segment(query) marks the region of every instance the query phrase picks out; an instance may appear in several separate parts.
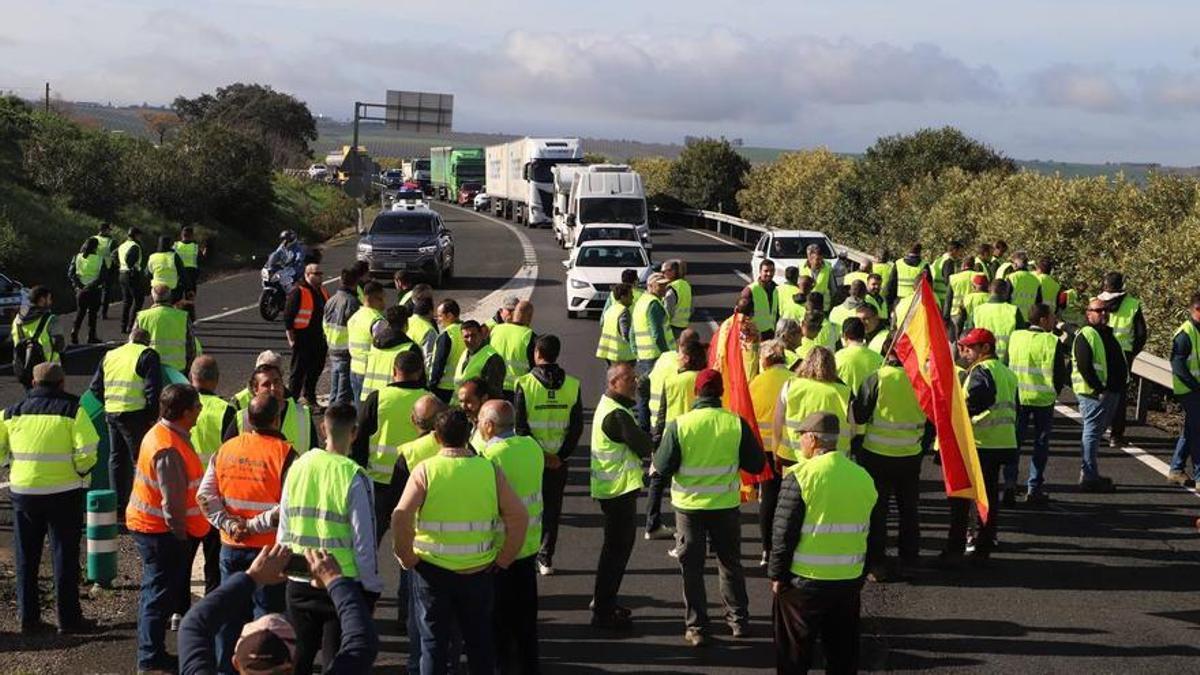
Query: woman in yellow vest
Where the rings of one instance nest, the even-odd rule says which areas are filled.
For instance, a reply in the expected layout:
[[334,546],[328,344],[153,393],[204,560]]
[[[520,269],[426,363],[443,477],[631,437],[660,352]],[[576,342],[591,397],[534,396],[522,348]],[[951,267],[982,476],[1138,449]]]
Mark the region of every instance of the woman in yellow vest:
[[786,363],[787,357],[784,345],[778,339],[763,344],[759,373],[750,380],[749,389],[767,462],[774,469],[772,479],[760,483],[759,526],[763,552],[760,567],[765,566],[769,555],[772,525],[782,478],[776,459],[778,440],[774,434],[773,424],[782,388],[793,376]]
[[99,243],[95,237],[86,240],[80,252],[74,257],[68,270],[68,276],[76,292],[77,308],[71,334],[71,344],[79,344],[78,334],[86,316],[89,331],[88,344],[96,344],[101,342],[96,332],[97,316],[100,307],[104,268],[104,259],[98,252]]

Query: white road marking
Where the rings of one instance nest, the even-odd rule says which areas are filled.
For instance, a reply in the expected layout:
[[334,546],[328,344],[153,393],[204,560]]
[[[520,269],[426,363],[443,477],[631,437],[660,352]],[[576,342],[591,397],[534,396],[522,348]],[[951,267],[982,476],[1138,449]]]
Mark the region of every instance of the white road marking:
[[752,279],[750,275],[740,270],[735,270],[732,271],[738,276],[748,283],[752,283]]
[[700,235],[719,242],[726,245],[749,253],[753,253],[753,249],[742,245],[736,242],[727,239],[717,234],[708,232],[704,230],[699,230],[672,225],[664,225],[660,227],[684,230]]
[[529,300],[535,287],[539,272],[539,265],[537,255],[532,243],[526,233],[513,224],[495,217],[451,204],[445,204],[456,209],[499,224],[507,228],[518,240],[522,248],[522,264],[515,274],[504,285],[477,301],[473,307],[462,314],[466,318],[472,318],[482,322],[492,317],[500,307],[505,296],[514,295],[520,300]]

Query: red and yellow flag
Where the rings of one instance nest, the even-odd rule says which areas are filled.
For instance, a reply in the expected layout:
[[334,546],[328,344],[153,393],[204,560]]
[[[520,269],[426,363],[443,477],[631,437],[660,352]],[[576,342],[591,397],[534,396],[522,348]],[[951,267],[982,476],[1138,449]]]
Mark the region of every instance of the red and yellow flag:
[[917,287],[918,301],[912,302],[901,324],[892,348],[900,358],[917,394],[921,407],[936,429],[946,493],[949,497],[967,498],[975,500],[982,521],[987,521],[989,508],[972,427],[963,390],[955,370],[955,364],[945,326],[934,294],[926,277],[922,276]]
[[[743,318],[736,313],[730,321],[728,330],[721,336],[722,331],[718,330],[709,348],[709,363],[710,367],[721,372],[724,387],[723,404],[725,408],[739,415],[750,427],[761,445],[762,441],[749,389],[742,349],[740,332],[737,328]],[[746,502],[751,492],[749,487],[774,477],[769,462],[758,475],[741,472],[742,487],[742,499]]]

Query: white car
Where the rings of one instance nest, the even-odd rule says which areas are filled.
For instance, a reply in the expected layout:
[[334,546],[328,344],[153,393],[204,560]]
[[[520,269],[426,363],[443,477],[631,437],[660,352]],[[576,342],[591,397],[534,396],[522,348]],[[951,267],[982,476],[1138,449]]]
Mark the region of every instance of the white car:
[[639,280],[643,281],[651,274],[650,261],[645,249],[637,241],[617,240],[593,240],[579,245],[572,250],[570,259],[562,261],[567,271],[566,288],[567,317],[574,318],[579,314],[591,310],[598,312],[602,310],[612,287],[620,282],[622,272],[627,269],[636,269],[639,273]]
[[489,195],[485,192],[480,192],[475,195],[472,204],[473,208],[477,213],[488,209],[490,201]]
[[327,165],[318,163],[316,164],[312,164],[307,170],[308,177],[312,180],[323,180],[327,178],[329,174]]
[[750,271],[751,278],[757,278],[759,266],[765,259],[775,263],[775,281],[780,282],[784,281],[786,268],[790,266],[801,267],[806,263],[806,249],[811,244],[820,245],[824,259],[831,263],[836,263],[836,250],[831,240],[823,232],[803,230],[773,230],[762,235],[753,250]]
[[573,229],[573,240],[563,242],[564,248],[571,249],[589,241],[602,240],[612,240],[627,241],[633,243],[643,243],[643,247],[648,249],[641,240],[640,234],[634,225],[624,224],[589,224]]

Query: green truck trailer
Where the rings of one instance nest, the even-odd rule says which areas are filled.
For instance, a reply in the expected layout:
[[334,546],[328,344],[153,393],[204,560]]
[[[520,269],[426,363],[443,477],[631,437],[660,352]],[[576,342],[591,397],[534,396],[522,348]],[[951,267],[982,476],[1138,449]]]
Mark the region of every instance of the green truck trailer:
[[460,190],[464,184],[472,183],[480,186],[476,189],[481,191],[484,178],[484,150],[479,147],[458,147],[444,146],[431,148],[430,152],[431,176],[431,185],[434,196],[442,200],[457,201]]

